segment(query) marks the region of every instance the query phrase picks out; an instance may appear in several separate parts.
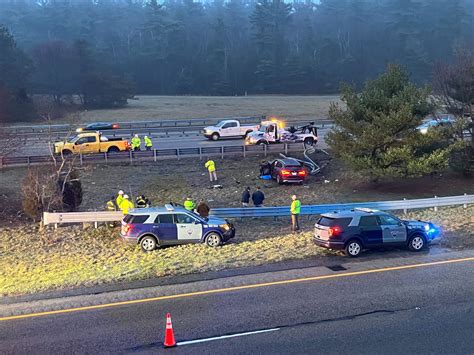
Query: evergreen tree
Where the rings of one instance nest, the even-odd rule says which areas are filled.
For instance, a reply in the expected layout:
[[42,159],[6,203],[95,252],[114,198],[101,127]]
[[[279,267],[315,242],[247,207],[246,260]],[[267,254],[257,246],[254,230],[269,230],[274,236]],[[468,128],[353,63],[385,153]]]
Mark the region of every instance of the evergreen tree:
[[432,110],[427,100],[431,92],[426,88],[421,89],[410,83],[407,73],[398,66],[390,65],[387,71],[374,80],[367,82],[362,92],[358,94],[352,87],[346,85],[342,88],[341,99],[348,108],[343,109],[334,103],[331,107],[329,115],[335,121],[336,127],[327,135],[327,141],[335,154],[356,170],[366,173],[374,180],[387,176],[398,177],[418,176],[440,170],[447,167],[452,146],[449,142],[444,142],[435,134],[423,135],[415,128],[422,123],[422,118]]

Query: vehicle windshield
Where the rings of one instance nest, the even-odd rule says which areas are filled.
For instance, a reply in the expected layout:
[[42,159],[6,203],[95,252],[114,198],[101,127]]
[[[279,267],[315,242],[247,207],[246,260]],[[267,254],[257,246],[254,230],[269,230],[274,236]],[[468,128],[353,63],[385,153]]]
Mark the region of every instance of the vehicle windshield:
[[268,126],[266,125],[261,125],[259,129],[257,130],[260,132],[266,132]]
[[79,137],[78,136],[74,136],[66,141],[69,143],[75,143]]
[[221,127],[226,123],[228,122],[226,121],[222,121],[218,123],[217,122],[216,127]]

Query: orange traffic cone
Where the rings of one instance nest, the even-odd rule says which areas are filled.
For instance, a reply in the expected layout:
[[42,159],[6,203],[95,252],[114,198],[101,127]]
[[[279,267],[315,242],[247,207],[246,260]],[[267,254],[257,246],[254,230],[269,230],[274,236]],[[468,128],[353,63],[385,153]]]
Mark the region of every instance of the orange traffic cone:
[[166,327],[165,338],[164,343],[164,347],[167,348],[176,346],[176,342],[174,336],[173,328],[172,326],[171,317],[170,313],[167,314]]

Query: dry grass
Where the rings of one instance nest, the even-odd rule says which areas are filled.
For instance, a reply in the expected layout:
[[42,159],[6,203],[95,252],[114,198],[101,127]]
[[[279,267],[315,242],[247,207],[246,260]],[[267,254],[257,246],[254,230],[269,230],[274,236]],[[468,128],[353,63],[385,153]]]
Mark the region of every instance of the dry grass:
[[[232,97],[180,96],[138,96],[138,100],[129,100],[127,107],[118,109],[91,110],[80,113],[78,122],[117,121],[158,120],[167,120],[197,118],[216,118],[261,115],[276,116],[289,120],[304,121],[311,120],[326,119],[330,102],[339,100],[338,96],[276,96],[249,96],[245,97],[239,96]],[[71,118],[67,117],[63,120],[69,122]]]
[[[326,255],[335,253],[315,246],[312,241],[311,222],[304,219],[303,228],[305,232],[297,235],[289,233],[288,221],[252,220],[236,223],[238,234],[235,240],[225,246],[213,249],[201,244],[164,248],[151,253],[143,253],[136,247],[124,245],[118,238],[118,231],[105,228],[82,230],[78,227],[61,228],[55,231],[39,232],[32,227],[0,228],[0,295],[13,295],[75,287],[88,286],[121,281],[126,281],[219,270],[223,269],[266,264],[280,261]],[[459,248],[466,247],[474,247],[473,223],[474,207],[465,210],[461,207],[441,209],[437,212],[427,210],[409,214],[408,218],[432,220],[440,224],[446,233],[442,245]]]

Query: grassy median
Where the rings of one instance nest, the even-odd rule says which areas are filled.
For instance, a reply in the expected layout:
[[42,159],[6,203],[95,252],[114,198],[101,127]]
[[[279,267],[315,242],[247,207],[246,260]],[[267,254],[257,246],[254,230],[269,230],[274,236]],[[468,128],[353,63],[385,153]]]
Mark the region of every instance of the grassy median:
[[[56,231],[46,231],[40,232],[31,227],[0,228],[0,294],[4,296],[116,282],[185,274],[264,264],[293,259],[299,259],[325,255],[334,253],[315,246],[312,242],[311,221],[305,220],[303,225],[305,232],[295,235],[289,231],[288,220],[275,221],[249,220],[242,223],[237,222],[238,235],[233,242],[221,247],[214,249],[201,245],[190,245],[164,248],[151,253],[144,253],[137,247],[124,245],[117,237],[117,231],[104,228],[83,230],[78,227],[61,228]],[[465,248],[474,247],[474,206],[467,209],[459,208],[446,208],[436,212],[428,210],[408,214],[407,218],[432,220],[441,225],[445,232],[441,245],[456,248]]]

